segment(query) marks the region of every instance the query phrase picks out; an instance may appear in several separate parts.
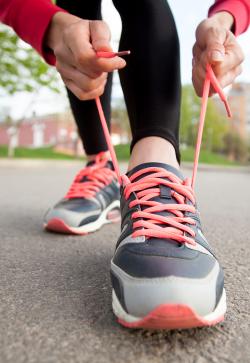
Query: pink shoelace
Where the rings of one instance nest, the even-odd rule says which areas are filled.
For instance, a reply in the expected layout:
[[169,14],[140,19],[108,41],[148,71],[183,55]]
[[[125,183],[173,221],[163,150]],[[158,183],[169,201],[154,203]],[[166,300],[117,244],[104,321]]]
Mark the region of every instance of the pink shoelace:
[[112,170],[106,166],[109,159],[107,152],[101,152],[96,156],[94,164],[87,166],[78,173],[75,178],[70,188],[65,197],[66,199],[79,198],[90,198],[94,196],[99,190],[105,186],[110,184],[115,177],[116,179],[116,173]]
[[[100,99],[96,97],[96,103],[105,136],[118,180],[124,188],[125,198],[127,201],[131,193],[135,193],[136,199],[130,202],[129,207],[140,206],[147,206],[144,209],[133,213],[132,218],[137,219],[133,224],[133,237],[137,237],[141,236],[167,239],[171,239],[183,243],[196,244],[195,239],[195,231],[185,224],[193,225],[196,223],[193,218],[185,216],[185,212],[196,213],[195,202],[194,189],[196,178],[204,124],[210,88],[211,84],[225,105],[228,117],[231,117],[231,112],[226,97],[217,80],[211,66],[207,65],[206,77],[204,82],[198,131],[192,177],[192,181],[188,178],[183,180],[174,174],[160,167],[151,167],[140,170],[129,177],[125,175],[121,175],[109,132],[101,104]],[[176,204],[164,204],[151,199],[160,196],[160,185],[164,185],[171,188],[171,196],[176,200]],[[120,55],[120,53],[106,52],[102,52],[96,55],[109,58],[113,56]],[[171,215],[165,216],[155,214],[166,210]],[[192,205],[187,203],[187,199],[191,201]]]

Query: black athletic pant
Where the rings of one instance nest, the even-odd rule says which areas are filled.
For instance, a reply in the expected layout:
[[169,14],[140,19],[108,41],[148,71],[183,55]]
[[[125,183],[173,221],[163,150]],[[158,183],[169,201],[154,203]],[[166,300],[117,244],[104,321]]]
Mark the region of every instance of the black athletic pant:
[[[166,0],[112,0],[121,17],[122,23],[122,31],[119,50],[131,50],[131,55],[126,57],[127,65],[119,74],[127,108],[132,132],[132,148],[137,141],[148,136],[159,136],[171,142],[175,148],[179,160],[179,125],[180,97],[179,42],[175,24],[172,13]],[[86,154],[94,154],[108,149],[104,137],[94,101],[80,101],[68,90],[70,102],[84,147]],[[57,0],[57,5],[75,15],[84,19],[95,20],[101,20],[101,0]],[[110,127],[110,103],[112,83],[112,78],[110,74],[105,91],[101,99],[107,121]]]

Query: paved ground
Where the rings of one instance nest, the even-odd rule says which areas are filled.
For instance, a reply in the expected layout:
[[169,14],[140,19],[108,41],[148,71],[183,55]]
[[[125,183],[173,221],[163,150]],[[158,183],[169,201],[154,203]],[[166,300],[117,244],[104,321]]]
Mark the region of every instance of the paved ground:
[[0,321],[0,363],[34,363],[133,362],[141,363],[168,362],[200,363],[211,362],[250,362],[250,305],[249,301],[250,281],[250,173],[243,171],[204,170],[199,173],[197,193],[205,230],[225,269],[228,298],[228,312],[226,322],[216,328],[195,329],[188,331],[162,332],[130,331],[118,326],[112,314],[110,300],[109,263],[119,230],[119,225],[107,226],[100,232],[84,237],[71,237],[45,233],[41,226],[42,216],[48,206],[62,196],[79,164],[60,163],[62,164],[46,163],[36,164],[15,163],[11,166],[0,162]]

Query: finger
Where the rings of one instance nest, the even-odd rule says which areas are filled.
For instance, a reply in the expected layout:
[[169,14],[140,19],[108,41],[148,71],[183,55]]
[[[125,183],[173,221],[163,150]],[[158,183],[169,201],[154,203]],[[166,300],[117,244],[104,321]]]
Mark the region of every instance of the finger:
[[[204,80],[202,80],[194,74],[193,74],[192,78],[192,82],[196,93],[198,97],[202,97],[203,93],[204,84]],[[212,86],[210,86],[209,97],[216,93]]]
[[101,86],[94,90],[90,92],[86,92],[81,89],[78,87],[76,85],[72,80],[68,79],[64,79],[64,83],[66,84],[67,88],[71,90],[72,93],[79,99],[83,101],[93,99],[100,96],[104,93],[105,85],[103,86]]
[[[206,72],[201,65],[202,64],[200,64],[193,68],[192,77],[192,81],[196,92],[199,97],[201,97],[203,93],[203,89],[206,76]],[[213,89],[212,85],[210,86],[209,97],[215,93],[214,89]]]
[[111,35],[110,32],[108,25],[103,21],[90,21],[90,28],[91,42],[93,47],[95,51],[112,51],[112,48],[110,44]]
[[232,69],[224,75],[223,76],[223,77],[218,78],[218,80],[222,88],[226,87],[230,85],[234,82],[235,78],[239,76],[242,72],[242,68],[241,65],[240,65]]
[[87,73],[89,77],[96,78],[103,72],[99,69],[96,69],[95,65],[96,59],[96,53],[92,46],[91,41],[91,36],[90,32],[89,23],[83,20],[76,23],[71,26],[68,30],[65,35],[65,44],[69,49],[71,53],[71,60],[76,68],[83,73]]
[[[111,34],[108,25],[103,21],[90,21],[90,28],[91,42],[93,47],[95,51],[112,51],[112,48],[110,44]],[[96,63],[97,69],[107,72],[111,72],[116,69],[120,69],[125,67],[126,63],[124,59],[119,57],[112,58],[99,58]],[[106,61],[109,60],[109,62]]]
[[200,98],[202,95],[202,89],[203,85],[201,80],[194,74],[192,74],[192,82],[196,93]]
[[77,69],[82,72],[93,78],[98,77],[101,73],[106,72],[111,72],[118,69],[125,68],[126,64],[125,60],[119,57],[109,58],[98,58],[93,48],[84,47],[79,40],[75,40],[74,47],[77,51],[77,54],[74,55],[74,64]]
[[72,80],[78,88],[79,88],[86,92],[90,92],[100,87],[101,86],[106,84],[107,78],[107,73],[104,73],[99,77],[95,79],[91,78],[84,74],[80,72],[76,69],[71,67],[64,66],[61,72],[60,72],[63,78]]
[[192,53],[194,58],[199,58],[202,52],[202,49],[200,47],[197,43],[198,42],[196,42],[193,47],[192,49]]
[[193,66],[193,71],[192,71],[196,78],[201,79],[199,80],[203,83],[205,79],[206,75],[206,70],[204,70],[204,69],[200,63],[196,63],[194,67]]
[[213,27],[208,29],[205,39],[206,45],[206,50],[208,62],[211,64],[215,64],[219,62],[223,62],[225,54],[225,49],[224,44],[226,40],[227,36],[227,31],[225,30],[226,29]]
[[234,49],[229,49],[226,54],[223,62],[219,64],[218,64],[213,67],[216,75],[219,76],[225,74],[232,69],[238,66],[242,63],[244,59],[244,55],[239,45],[236,46],[232,48]]
[[87,21],[82,20],[78,22],[69,27],[65,33],[65,42],[67,47],[71,50],[74,55],[78,55],[79,51],[86,52],[89,54],[93,53],[93,49],[91,44],[90,41],[90,35],[89,22]]

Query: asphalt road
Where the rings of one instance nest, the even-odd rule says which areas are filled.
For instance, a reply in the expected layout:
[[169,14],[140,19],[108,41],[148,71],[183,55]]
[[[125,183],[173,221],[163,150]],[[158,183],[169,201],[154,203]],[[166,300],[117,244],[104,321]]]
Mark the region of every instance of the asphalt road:
[[196,363],[215,362],[250,362],[250,232],[250,173],[243,170],[201,170],[198,175],[197,194],[205,232],[225,269],[228,301],[228,314],[224,323],[214,328],[193,329],[188,331],[152,332],[137,330],[127,330],[117,324],[111,309],[111,293],[109,275],[109,264],[119,230],[119,225],[106,226],[99,232],[83,237],[64,236],[44,232],[42,228],[42,217],[47,208],[64,194],[79,164],[61,163],[34,163],[15,162],[11,164],[0,162],[0,363],[70,363],[135,362],[139,363],[172,362]]

